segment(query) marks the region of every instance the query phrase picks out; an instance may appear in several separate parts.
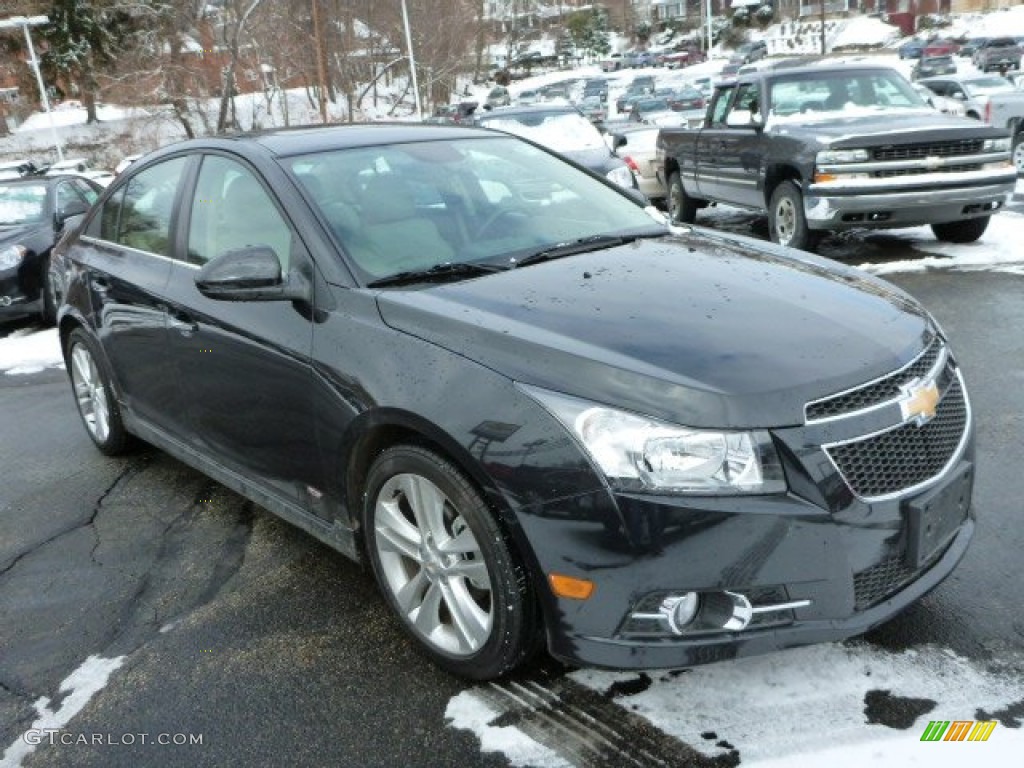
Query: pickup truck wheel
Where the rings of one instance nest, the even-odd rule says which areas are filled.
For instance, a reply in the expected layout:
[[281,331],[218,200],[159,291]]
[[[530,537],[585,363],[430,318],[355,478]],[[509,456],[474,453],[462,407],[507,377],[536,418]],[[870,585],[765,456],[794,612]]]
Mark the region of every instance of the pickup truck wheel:
[[1011,155],[1012,161],[1016,169],[1018,176],[1024,176],[1024,131],[1019,131],[1015,136]]
[[958,243],[969,243],[978,240],[985,231],[990,219],[989,215],[971,219],[930,225],[937,239],[947,242]]
[[669,189],[668,210],[670,218],[674,223],[692,224],[696,219],[697,203],[685,193],[679,173],[673,173],[669,180]]
[[783,181],[775,189],[771,197],[769,209],[769,226],[771,240],[779,244],[803,250],[813,250],[820,238],[820,234],[809,229],[804,215],[801,191],[793,181]]

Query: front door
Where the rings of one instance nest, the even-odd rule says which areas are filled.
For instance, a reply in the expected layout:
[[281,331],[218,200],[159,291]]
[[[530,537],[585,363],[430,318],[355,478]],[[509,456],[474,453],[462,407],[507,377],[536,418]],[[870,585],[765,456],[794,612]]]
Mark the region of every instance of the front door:
[[219,254],[250,246],[270,246],[280,258],[284,275],[291,269],[311,270],[309,258],[271,192],[262,184],[254,170],[236,158],[218,154],[204,155],[192,196],[182,207],[188,211],[186,250],[172,267],[168,286],[168,332],[172,358],[176,361],[192,428],[189,438],[196,449],[293,502],[305,504],[307,486],[320,486],[311,401],[311,369],[312,321],[308,308],[289,301],[235,302],[211,300],[199,293],[194,281],[200,267]]

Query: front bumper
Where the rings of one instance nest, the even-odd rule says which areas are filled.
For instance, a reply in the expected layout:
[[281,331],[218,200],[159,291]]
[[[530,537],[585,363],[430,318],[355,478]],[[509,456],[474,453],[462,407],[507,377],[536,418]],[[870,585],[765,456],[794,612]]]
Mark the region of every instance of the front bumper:
[[[723,499],[646,498],[598,492],[546,504],[519,516],[542,570],[595,581],[594,595],[586,602],[545,595],[549,651],[569,663],[621,669],[676,668],[858,635],[889,619],[926,594],[947,577],[965,553],[975,527],[969,503],[973,471],[970,462],[962,462],[922,493],[870,504],[854,500],[842,513],[832,513],[796,495]],[[697,591],[709,596],[725,590],[752,595],[771,593],[769,604],[803,604],[774,614],[739,631],[716,629],[674,636],[670,631],[632,636],[625,630],[638,606],[648,595]],[[918,566],[905,565],[913,549],[907,510],[923,498],[930,498],[953,486],[965,501],[962,519],[948,538]]]
[[[811,185],[804,199],[804,211],[808,227],[814,230],[836,230],[856,228],[887,228],[951,222],[990,214],[1002,208],[1011,200],[1016,182],[1016,171],[1011,168],[1004,173],[995,174],[978,172],[967,184],[956,185],[950,174],[936,173],[903,178],[911,181],[902,183],[894,182],[881,188],[878,178],[857,183],[852,181]],[[913,189],[905,188],[912,183]]]

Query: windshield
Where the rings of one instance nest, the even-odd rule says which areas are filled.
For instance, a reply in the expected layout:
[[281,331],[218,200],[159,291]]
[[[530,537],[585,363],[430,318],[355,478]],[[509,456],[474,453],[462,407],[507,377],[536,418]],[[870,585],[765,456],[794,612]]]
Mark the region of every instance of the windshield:
[[44,220],[45,214],[46,186],[42,185],[30,185],[19,184],[7,186],[0,186],[0,226],[6,226],[40,222]]
[[904,109],[920,110],[929,108],[907,80],[895,71],[882,71],[810,73],[781,78],[772,83],[770,90],[770,117],[781,118],[795,116],[802,121],[819,117],[834,118],[836,114],[853,115]]
[[964,82],[964,87],[968,95],[972,97],[994,93],[1014,91],[1015,89],[1012,83],[1005,79],[1000,77],[987,77]]
[[610,186],[541,149],[510,137],[481,137],[337,150],[291,158],[285,161],[364,281],[371,281],[408,271],[425,270],[437,265],[463,262],[509,266],[525,255],[555,246],[601,235],[622,236],[665,233],[664,224],[657,224],[640,206]]
[[605,147],[601,133],[581,114],[574,112],[562,112],[552,113],[543,112],[517,115],[498,115],[482,118],[479,123],[485,127],[502,131],[527,138],[553,150],[560,152],[596,149]]

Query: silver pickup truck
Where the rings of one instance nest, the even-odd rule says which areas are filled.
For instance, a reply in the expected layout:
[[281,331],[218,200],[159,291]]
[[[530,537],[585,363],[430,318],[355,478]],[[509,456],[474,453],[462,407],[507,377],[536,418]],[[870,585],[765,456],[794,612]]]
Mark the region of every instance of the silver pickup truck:
[[965,115],[1009,131],[1013,139],[1013,160],[1019,175],[1024,176],[1024,91],[1018,89],[1006,78],[995,75],[947,75],[921,79],[919,83],[937,95],[963,102]]

